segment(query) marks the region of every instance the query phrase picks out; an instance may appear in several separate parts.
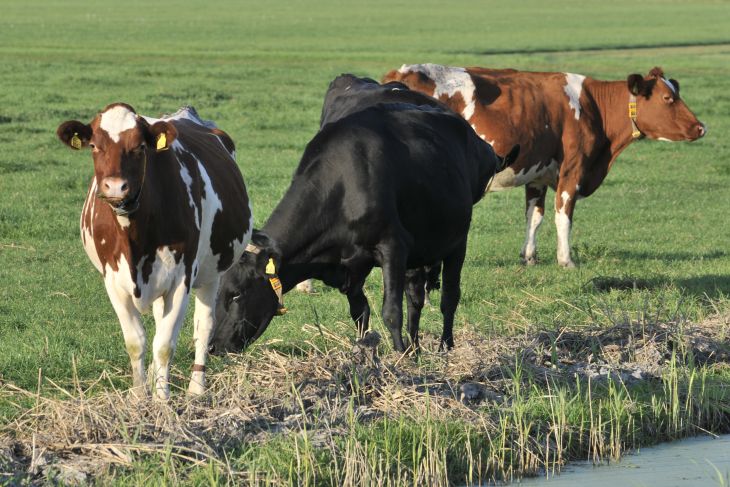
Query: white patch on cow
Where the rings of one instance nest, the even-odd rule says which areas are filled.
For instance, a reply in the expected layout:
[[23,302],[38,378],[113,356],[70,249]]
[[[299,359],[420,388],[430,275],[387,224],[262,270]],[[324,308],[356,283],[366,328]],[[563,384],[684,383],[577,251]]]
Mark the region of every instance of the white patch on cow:
[[554,186],[557,181],[559,165],[555,159],[551,159],[550,164],[544,165],[540,162],[532,164],[516,173],[513,167],[508,167],[496,174],[489,190],[492,191],[499,191],[534,182]]
[[106,243],[106,241],[103,237],[100,242],[101,245],[105,245]]
[[122,229],[127,229],[130,225],[130,221],[128,217],[129,216],[119,215],[115,215],[117,220],[117,221]]
[[430,78],[435,84],[435,88],[432,96],[438,99],[444,95],[450,98],[456,95],[457,93],[461,95],[465,105],[461,113],[464,119],[468,120],[473,116],[476,106],[475,91],[476,89],[470,74],[464,68],[443,66],[435,64],[428,63],[408,66],[404,65],[398,71],[402,73],[406,73],[410,71],[421,72]]
[[565,73],[566,79],[566,83],[564,90],[569,100],[569,106],[575,111],[575,119],[579,121],[581,108],[580,102],[580,98],[582,91],[582,86],[585,76],[571,73]]
[[193,286],[197,287],[199,283],[206,283],[211,282],[219,278],[218,266],[219,256],[213,254],[211,239],[214,219],[217,212],[223,211],[222,203],[212,184],[211,180],[204,166],[197,156],[193,155],[198,166],[202,183],[202,190],[205,194],[205,198],[201,198],[201,219],[199,243],[196,260],[200,262],[200,271]]
[[543,214],[537,209],[538,198],[529,199],[528,208],[526,212],[526,236],[521,255],[526,263],[533,264],[536,260],[536,236],[543,219]]
[[81,215],[80,225],[82,242],[86,253],[93,265],[99,272],[103,272],[102,265],[96,249],[93,232],[93,218],[91,218],[91,225],[87,228],[84,221],[87,214],[91,217],[93,217],[93,212],[96,199],[96,191],[97,187],[96,182],[96,178],[93,178],[91,186],[87,195]]
[[561,194],[562,205],[555,215],[555,223],[557,231],[557,259],[559,264],[565,266],[573,266],[570,256],[570,246],[569,242],[571,225],[571,221],[567,214],[565,207],[570,199],[570,195],[567,191],[563,191]]
[[672,142],[672,140],[662,137],[658,137],[656,140],[667,142]]
[[188,202],[190,207],[193,208],[195,215],[195,222],[196,228],[200,229],[200,210],[195,204],[192,193],[192,187],[193,181],[188,170],[182,163],[183,162],[178,161],[180,168],[180,175],[185,185],[188,196]]
[[567,203],[570,199],[570,195],[567,191],[563,191],[561,194],[561,198],[563,203],[562,205],[563,209]]
[[120,139],[120,134],[125,131],[136,127],[137,121],[136,114],[125,106],[117,105],[101,114],[100,128],[106,131],[111,139],[116,143],[118,143]]
[[667,87],[671,90],[673,94],[676,94],[676,91],[674,85],[670,82],[664,78],[661,78],[661,79]]

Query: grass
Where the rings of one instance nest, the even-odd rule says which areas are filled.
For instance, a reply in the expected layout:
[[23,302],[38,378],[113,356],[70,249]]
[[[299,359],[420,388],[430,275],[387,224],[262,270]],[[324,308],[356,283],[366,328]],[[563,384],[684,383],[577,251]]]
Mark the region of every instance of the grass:
[[[523,236],[523,191],[491,194],[476,207],[463,279],[463,299],[457,314],[457,328],[472,327],[486,337],[512,337],[567,325],[577,328],[641,320],[643,316],[684,317],[694,322],[727,310],[730,287],[726,189],[730,181],[728,132],[730,43],[726,2],[521,2],[507,7],[497,2],[418,3],[371,2],[345,5],[337,2],[218,2],[214,4],[122,2],[4,2],[0,29],[0,288],[0,383],[34,391],[40,386],[48,398],[64,395],[48,384],[71,390],[107,373],[106,387],[127,387],[129,365],[118,324],[99,278],[83,252],[78,235],[78,218],[91,172],[90,156],[68,152],[54,137],[56,125],[68,119],[88,120],[107,103],[124,100],[147,115],[173,111],[187,102],[228,131],[237,143],[239,158],[259,227],[283,194],[304,147],[316,130],[324,91],[332,78],[345,71],[376,78],[403,63],[427,62],[576,72],[614,80],[660,65],[682,84],[682,96],[709,128],[709,135],[695,144],[636,143],[621,156],[600,190],[577,206],[573,240],[578,269],[574,273],[556,268],[553,218],[546,218],[539,239],[541,266],[522,268],[517,257]],[[344,297],[321,286],[318,296],[286,295],[290,314],[276,319],[264,337],[276,352],[297,353],[304,323],[317,323],[336,333],[354,338]],[[379,448],[385,426],[358,426],[345,451],[365,462]],[[18,417],[33,401],[0,394],[0,416],[7,422]],[[367,294],[375,310],[373,328],[384,332],[377,310],[383,294],[378,271],[367,282]],[[194,356],[187,324],[174,362],[178,370],[188,370]],[[450,427],[448,421],[433,428],[447,444],[456,430],[467,431],[475,453],[483,440],[479,430]],[[305,447],[286,435],[264,453],[285,459]],[[427,335],[440,333],[440,316],[436,308],[425,310],[421,327]],[[160,479],[159,463],[142,461],[131,475]],[[518,431],[530,427],[529,413],[558,405],[527,401]],[[292,475],[307,474],[327,462],[314,455],[311,466],[291,465]],[[644,408],[650,397],[626,390],[618,404],[635,401]],[[214,464],[192,474],[199,482],[221,473]],[[431,425],[405,422],[403,428],[418,437]],[[263,462],[254,448],[233,463]],[[579,395],[572,384],[558,389],[567,402]],[[592,398],[575,402],[578,411],[600,405]],[[212,370],[225,371],[226,360],[213,360]],[[440,465],[442,454],[429,458],[427,464]],[[657,409],[672,399],[658,396]],[[376,454],[370,473],[380,470]],[[626,428],[615,436],[626,439]]]

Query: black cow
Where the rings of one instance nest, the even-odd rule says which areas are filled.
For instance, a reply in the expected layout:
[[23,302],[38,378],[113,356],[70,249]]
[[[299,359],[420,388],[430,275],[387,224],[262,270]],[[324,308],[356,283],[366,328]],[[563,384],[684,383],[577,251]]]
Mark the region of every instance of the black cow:
[[[337,78],[330,86],[322,116],[322,127],[306,148],[290,186],[260,233],[255,231],[252,242],[237,265],[232,267],[222,279],[216,312],[217,324],[211,344],[214,352],[238,351],[261,335],[281,306],[281,297],[276,292],[280,278],[284,293],[304,279],[315,277],[347,294],[351,316],[362,334],[368,327],[370,309],[363,292],[364,280],[375,265],[383,268],[384,294],[382,316],[391,333],[395,350],[406,351],[402,336],[402,298],[405,290],[409,314],[409,331],[414,349],[418,344],[418,324],[424,300],[424,267],[443,260],[443,279],[441,308],[444,318],[442,345],[453,347],[452,324],[460,294],[460,280],[473,204],[481,199],[500,162],[489,144],[480,139],[462,118],[425,96],[423,105],[412,103],[416,94],[398,84],[398,91],[349,76],[352,84],[342,83],[344,77]],[[386,103],[364,104],[346,98],[360,92],[369,97],[379,90],[387,92],[389,97],[399,92],[407,93],[409,103]],[[333,90],[353,92],[338,96]],[[364,83],[365,90],[352,89]]]

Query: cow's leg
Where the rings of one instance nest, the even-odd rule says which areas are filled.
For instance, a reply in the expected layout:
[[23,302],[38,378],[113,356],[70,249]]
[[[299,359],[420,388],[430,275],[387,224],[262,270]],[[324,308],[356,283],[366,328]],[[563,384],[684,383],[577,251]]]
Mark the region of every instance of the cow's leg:
[[183,277],[171,292],[164,296],[164,306],[155,304],[156,331],[153,341],[153,366],[154,386],[158,399],[168,400],[169,396],[169,369],[175,350],[179,333],[183,323],[190,294]]
[[572,184],[563,184],[564,179],[561,179],[556,191],[555,210],[555,223],[557,231],[557,259],[560,266],[572,269],[575,265],[571,258],[570,245],[570,234],[576,198],[576,187]]
[[545,208],[545,199],[548,186],[531,183],[525,186],[526,206],[526,238],[520,255],[525,265],[533,265],[537,263],[537,249],[536,238],[537,232],[543,220]]
[[411,341],[411,346],[414,351],[418,352],[420,347],[418,338],[420,317],[425,302],[426,290],[426,270],[423,268],[414,269],[408,270],[406,274],[406,285],[405,289],[407,306],[408,325],[408,329]]
[[444,259],[443,264],[442,279],[441,304],[440,308],[442,313],[444,322],[440,346],[440,350],[443,350],[444,346],[448,349],[454,348],[453,331],[453,324],[455,312],[460,299],[460,277],[465,257],[467,240],[465,239],[463,243],[451,254]]
[[214,319],[215,305],[219,282],[218,280],[200,287],[196,292],[194,316],[194,333],[195,359],[192,369],[191,378],[188,389],[188,394],[199,395],[205,393],[206,381],[205,376],[209,341],[214,325]]
[[382,265],[384,288],[382,315],[383,321],[390,331],[395,350],[399,352],[406,352],[402,336],[403,311],[402,309],[407,257],[407,246],[395,239],[381,247]]
[[132,393],[136,396],[141,398],[147,395],[145,380],[144,360],[146,348],[146,337],[141,315],[134,305],[131,297],[125,292],[118,291],[111,283],[107,283],[107,290],[110,300],[120,322],[127,352],[131,362],[133,386]]
[[359,337],[363,337],[369,326],[370,308],[363,289],[363,282],[360,285],[351,287],[347,292],[350,314],[357,327]]

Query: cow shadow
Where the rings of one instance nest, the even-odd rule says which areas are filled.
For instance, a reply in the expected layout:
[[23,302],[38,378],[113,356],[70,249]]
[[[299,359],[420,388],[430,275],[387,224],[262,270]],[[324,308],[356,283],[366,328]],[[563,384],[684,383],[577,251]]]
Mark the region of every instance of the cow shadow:
[[730,257],[730,252],[723,250],[715,250],[701,254],[681,251],[671,252],[643,251],[637,251],[625,249],[613,250],[610,253],[624,260],[659,260],[668,263],[672,263],[678,261],[692,261],[715,260]]
[[646,279],[633,276],[597,276],[586,282],[586,287],[601,293],[616,290],[624,291],[629,290],[659,290],[667,286],[676,286],[684,295],[707,299],[720,299],[730,295],[730,275],[720,274],[707,274],[705,275],[686,278],[655,277]]

